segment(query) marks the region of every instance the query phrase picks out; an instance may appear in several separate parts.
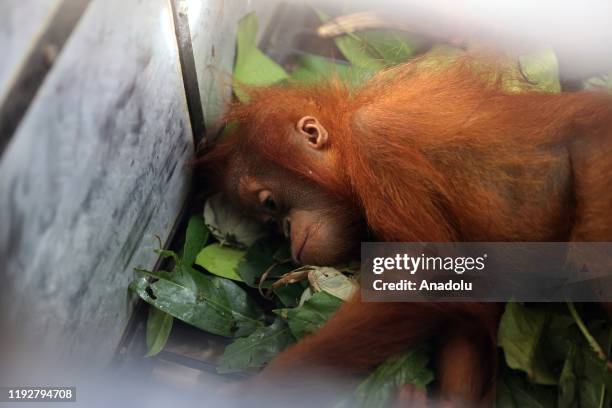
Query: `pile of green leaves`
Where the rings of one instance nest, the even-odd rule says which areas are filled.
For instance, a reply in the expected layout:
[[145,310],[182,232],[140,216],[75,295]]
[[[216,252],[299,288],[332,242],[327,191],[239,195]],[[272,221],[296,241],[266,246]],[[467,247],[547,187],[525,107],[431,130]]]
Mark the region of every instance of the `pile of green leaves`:
[[[252,221],[231,212],[220,195],[207,201],[203,216],[197,215],[190,218],[183,247],[179,254],[159,249],[159,255],[171,259],[171,271],[137,271],[138,277],[129,287],[151,306],[147,326],[148,355],[153,356],[163,349],[176,318],[205,331],[232,339],[218,363],[219,374],[258,370],[284,349],[302,337],[317,330],[334,313],[355,287],[355,281],[348,271],[331,268],[299,268],[290,261],[287,243],[268,236]],[[610,407],[612,388],[612,368],[606,360],[612,344],[612,329],[609,321],[593,307],[576,307],[572,304],[550,304],[528,305],[508,302],[499,327],[498,344],[502,355],[496,405],[500,407]],[[267,86],[292,81],[308,84],[332,76],[356,85],[383,68],[406,61],[425,52],[453,56],[464,51],[441,45],[428,50],[418,41],[393,31],[375,31],[338,36],[333,41],[347,61],[333,61],[318,55],[301,54],[297,65],[290,70],[283,68],[257,48],[255,41],[258,29],[257,17],[251,13],[241,20],[237,34],[237,54],[234,72],[234,95],[245,103],[249,98],[241,88],[245,86]],[[424,389],[434,378],[430,365],[430,350],[425,345],[396,356],[383,364],[357,388],[349,401],[350,406],[384,406],[400,386],[408,383]],[[552,51],[546,49],[541,53],[519,56],[516,67],[530,83],[545,91],[556,92],[560,90],[556,57]],[[587,87],[612,87],[609,76],[587,80]],[[287,285],[272,285],[273,281],[291,272],[308,280],[286,279]]]
[[[184,245],[180,253],[164,250],[156,251],[159,255],[170,259],[171,270],[154,272],[140,269],[130,288],[151,306],[147,322],[147,334],[148,356],[154,356],[162,350],[169,336],[175,318],[207,332],[232,339],[221,356],[217,369],[220,374],[258,370],[284,349],[301,338],[318,330],[340,306],[358,287],[351,268],[346,266],[341,270],[329,267],[299,267],[289,260],[287,243],[266,235],[258,224],[226,207],[222,194],[207,200],[203,216],[195,215],[189,220]],[[408,351],[382,366],[357,389],[351,401],[357,405],[362,401],[385,401],[397,386],[408,383],[423,387],[434,377],[428,367],[429,356],[425,348]],[[285,274],[285,284],[272,286],[272,282]],[[269,292],[271,296],[262,296],[264,291]]]
[[[507,304],[498,330],[498,345],[503,350],[505,366],[502,367],[497,389],[497,407],[610,407],[612,399],[612,364],[606,362],[605,355],[609,355],[612,344],[612,328],[606,315],[599,310],[596,304],[546,304],[524,305],[512,302]],[[581,306],[583,310],[579,312],[576,306]]]

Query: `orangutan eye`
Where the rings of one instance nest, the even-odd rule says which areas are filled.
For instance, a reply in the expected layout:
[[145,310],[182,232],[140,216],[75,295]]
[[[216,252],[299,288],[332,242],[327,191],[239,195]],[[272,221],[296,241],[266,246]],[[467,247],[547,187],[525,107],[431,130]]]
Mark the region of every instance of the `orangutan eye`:
[[267,190],[263,190],[258,193],[258,197],[262,207],[266,212],[274,213],[278,211],[278,206],[276,202],[273,198],[270,191]]

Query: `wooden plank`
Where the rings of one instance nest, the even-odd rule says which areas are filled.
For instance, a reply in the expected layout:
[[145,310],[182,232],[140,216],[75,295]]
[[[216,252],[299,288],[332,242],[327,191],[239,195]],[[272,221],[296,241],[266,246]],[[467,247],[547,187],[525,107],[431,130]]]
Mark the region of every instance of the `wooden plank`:
[[153,251],[157,246],[155,235],[168,236],[184,203],[190,180],[187,161],[192,157],[193,145],[179,64],[171,12],[166,0],[95,0],[90,4],[6,150],[0,162],[0,268],[3,274],[0,296],[0,310],[4,310],[27,346],[45,347],[58,355],[76,355],[88,362],[109,361],[131,312],[126,290],[136,267],[152,268],[157,258]]
[[258,17],[260,28],[258,38],[263,34],[280,0],[258,0],[254,1],[236,0],[185,0],[185,11],[188,15],[199,88],[207,128],[213,128],[226,104],[231,98],[231,82],[235,52],[236,33],[238,21],[250,11],[255,11]]
[[[41,5],[31,1],[27,1],[23,8],[15,9],[6,22],[8,26],[3,33],[4,40],[9,60],[8,68],[1,68],[0,81],[0,93],[0,156],[4,150],[29,107],[43,81],[90,1],[91,0],[61,0],[55,9],[47,9],[44,4],[42,8],[49,15],[42,15],[36,7]],[[33,23],[40,23],[41,31],[35,35],[31,32]],[[23,30],[19,29],[21,25],[25,26]],[[35,16],[32,21],[30,15]]]
[[2,62],[0,66],[0,106],[5,95],[30,52],[49,22],[51,17],[60,4],[62,0],[22,0],[18,1],[2,0],[0,4],[0,49],[2,53]]

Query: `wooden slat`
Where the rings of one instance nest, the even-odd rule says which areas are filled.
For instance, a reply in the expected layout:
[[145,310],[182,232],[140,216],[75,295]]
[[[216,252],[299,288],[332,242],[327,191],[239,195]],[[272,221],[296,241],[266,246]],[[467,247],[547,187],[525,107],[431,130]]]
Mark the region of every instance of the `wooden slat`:
[[255,11],[258,17],[260,28],[258,38],[262,35],[280,1],[276,0],[257,0],[253,1],[237,0],[228,0],[224,1],[216,0],[188,0],[183,2],[188,15],[200,95],[207,127],[212,130],[225,105],[231,99],[231,81],[235,52],[236,32],[238,21],[250,11]]
[[28,344],[49,347],[56,355],[75,354],[93,362],[110,360],[130,313],[127,288],[136,266],[152,268],[157,258],[152,250],[157,247],[155,235],[167,238],[184,203],[189,183],[188,161],[192,156],[193,146],[169,1],[161,0],[94,0],[89,6],[5,151],[0,163],[0,267],[1,274],[0,307]]
[[[7,68],[1,69],[6,79],[0,81],[0,103],[0,156],[10,140],[30,105],[43,81],[90,1],[91,0],[61,0],[56,8],[49,9],[44,5],[29,1],[18,9],[14,9],[6,32],[11,34],[3,35],[7,48],[10,61]],[[32,33],[32,23],[41,25],[39,34]],[[38,6],[48,14],[43,17],[39,12]],[[0,15],[3,9],[11,10],[11,6],[5,7],[0,6]],[[35,17],[33,21],[27,11],[31,12]]]
[[19,70],[23,65],[25,60],[49,22],[51,17],[61,2],[61,0],[25,0],[15,1],[5,0],[0,3],[0,49],[2,53],[2,63],[0,63],[0,105]]

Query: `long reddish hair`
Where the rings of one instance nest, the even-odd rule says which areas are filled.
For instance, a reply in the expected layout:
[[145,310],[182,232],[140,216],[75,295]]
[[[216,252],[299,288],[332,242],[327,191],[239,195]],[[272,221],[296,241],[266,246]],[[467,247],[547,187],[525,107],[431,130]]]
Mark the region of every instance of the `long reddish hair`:
[[[249,103],[231,103],[223,119],[231,128],[224,140],[200,158],[197,163],[219,170],[234,157],[258,156],[310,181],[362,209],[364,216],[378,238],[385,241],[524,240],[552,239],[542,231],[527,232],[518,227],[517,214],[495,213],[498,221],[491,229],[471,219],[485,207],[501,208],[507,199],[474,182],[479,179],[512,183],[536,190],[544,188],[535,178],[526,180],[533,186],[525,186],[524,172],[537,172],[545,166],[555,166],[559,156],[550,153],[551,147],[562,142],[568,126],[580,126],[568,123],[567,117],[578,118],[607,113],[600,95],[579,93],[573,94],[554,94],[531,89],[519,93],[507,91],[509,84],[523,85],[513,71],[490,61],[464,56],[451,61],[423,58],[381,72],[356,88],[334,77],[313,85],[293,84],[248,89]],[[305,115],[316,116],[330,134],[329,151],[334,167],[322,166],[305,155],[297,155],[293,144],[287,142],[298,120]],[[469,166],[468,160],[479,160],[480,166]]]

